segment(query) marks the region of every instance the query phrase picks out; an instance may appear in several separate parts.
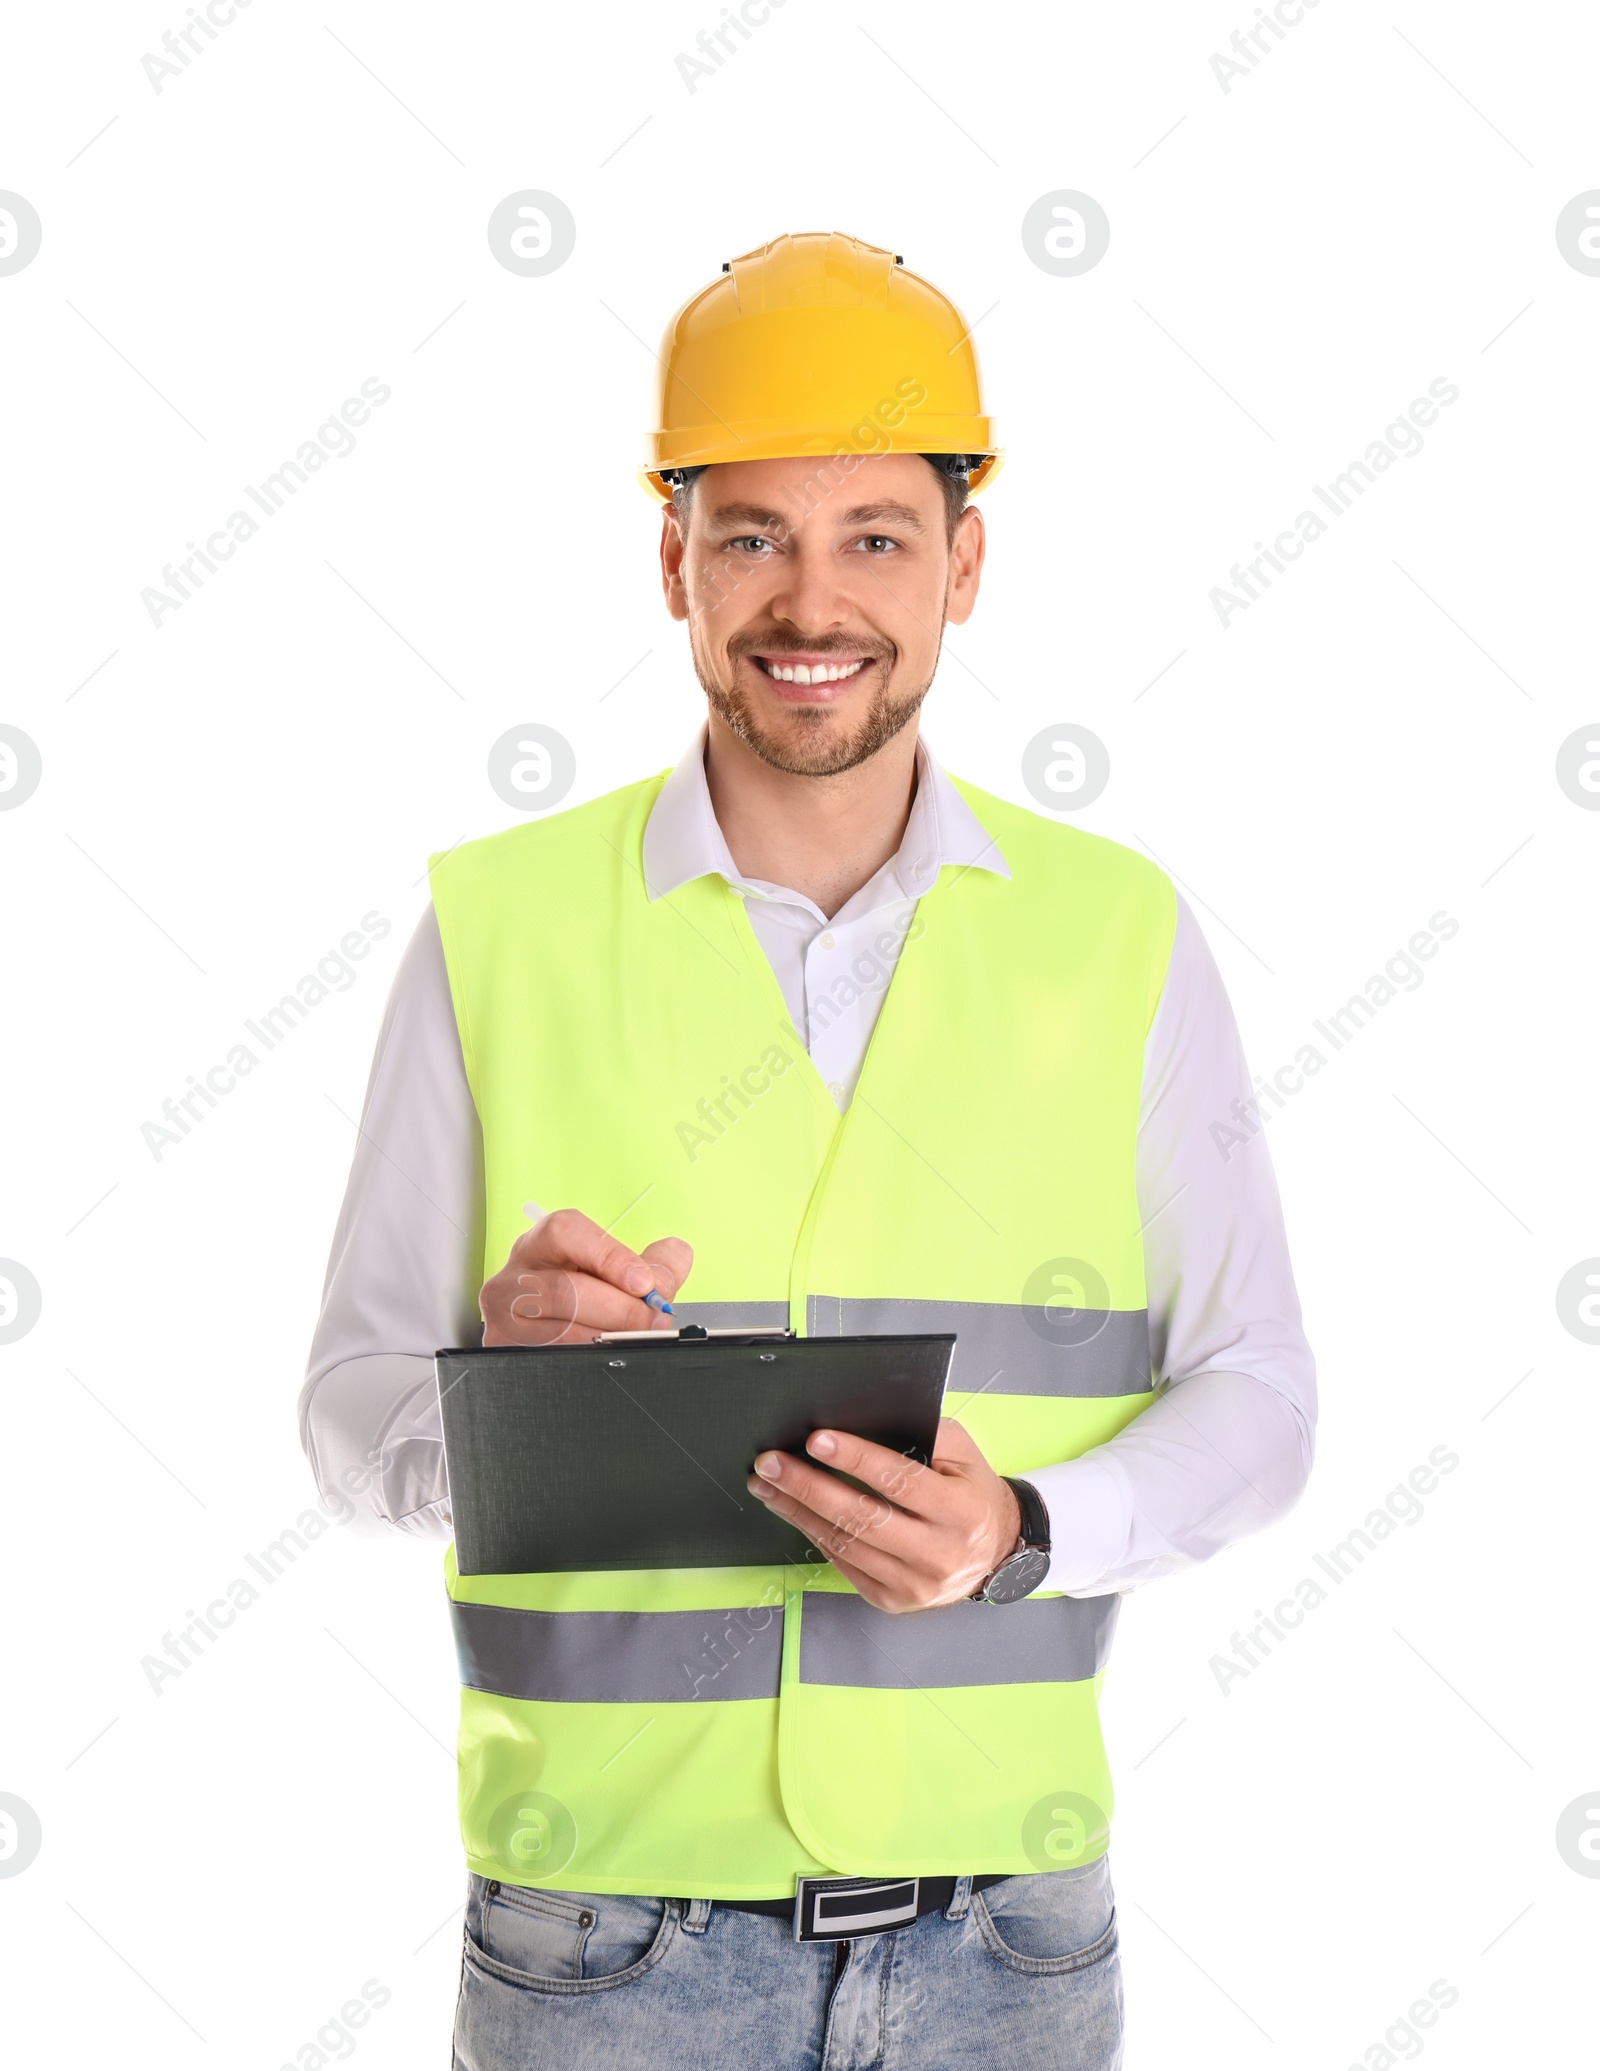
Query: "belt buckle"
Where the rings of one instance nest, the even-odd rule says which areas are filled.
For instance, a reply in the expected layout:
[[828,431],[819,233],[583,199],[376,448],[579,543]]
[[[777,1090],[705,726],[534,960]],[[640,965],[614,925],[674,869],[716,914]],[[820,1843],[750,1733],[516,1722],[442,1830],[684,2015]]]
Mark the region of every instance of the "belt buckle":
[[799,1942],[848,1940],[892,1930],[912,1923],[918,1916],[919,1878],[826,1877],[797,1879],[793,1936]]

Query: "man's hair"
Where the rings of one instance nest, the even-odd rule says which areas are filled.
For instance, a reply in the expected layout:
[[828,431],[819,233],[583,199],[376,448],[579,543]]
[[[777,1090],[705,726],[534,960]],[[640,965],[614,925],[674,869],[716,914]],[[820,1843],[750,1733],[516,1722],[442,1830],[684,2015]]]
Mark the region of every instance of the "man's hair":
[[[967,455],[930,455],[923,455],[938,477],[944,500],[947,537],[947,545],[952,545],[960,517],[968,502],[968,474],[971,462]],[[695,482],[707,471],[703,465],[672,470],[672,504],[680,519],[687,523]]]

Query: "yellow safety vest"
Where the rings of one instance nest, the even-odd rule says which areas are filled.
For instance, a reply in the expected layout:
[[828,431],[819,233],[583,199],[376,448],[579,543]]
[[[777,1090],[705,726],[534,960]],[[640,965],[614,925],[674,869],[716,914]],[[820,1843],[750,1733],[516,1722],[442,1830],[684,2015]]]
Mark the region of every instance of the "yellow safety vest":
[[[803,1335],[952,1329],[959,1334],[946,1404],[998,1471],[1015,1474],[1079,1455],[1122,1428],[1152,1400],[1135,1156],[1144,1044],[1165,977],[1176,911],[1171,881],[1135,852],[959,784],[1012,874],[946,865],[919,903],[848,1111],[841,1117],[794,1026],[738,894],[714,873],[650,900],[640,844],[664,775],[431,858],[432,886],[468,1079],[482,1123],[486,1190],[483,1277],[502,1268],[530,1202],[579,1209],[635,1247],[672,1233],[695,1248],[682,1320],[786,1323]],[[462,1576],[445,1564],[461,1667],[460,1816],[468,1864],[487,1878],[553,1888],[730,1899],[788,1896],[797,1875],[1013,1873],[1091,1860],[1106,1849],[1112,1798],[1096,1703],[1119,1599],[1038,1594],[1012,1607],[970,1603],[896,1616],[871,1608],[831,1566]]]

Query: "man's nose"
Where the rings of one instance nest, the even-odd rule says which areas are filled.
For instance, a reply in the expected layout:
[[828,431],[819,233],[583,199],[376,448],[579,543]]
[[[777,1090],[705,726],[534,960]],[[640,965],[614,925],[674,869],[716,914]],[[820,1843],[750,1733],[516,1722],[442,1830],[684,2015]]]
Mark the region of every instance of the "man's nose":
[[783,574],[768,603],[775,617],[807,636],[837,632],[853,615],[851,603],[828,555],[796,553],[783,564]]

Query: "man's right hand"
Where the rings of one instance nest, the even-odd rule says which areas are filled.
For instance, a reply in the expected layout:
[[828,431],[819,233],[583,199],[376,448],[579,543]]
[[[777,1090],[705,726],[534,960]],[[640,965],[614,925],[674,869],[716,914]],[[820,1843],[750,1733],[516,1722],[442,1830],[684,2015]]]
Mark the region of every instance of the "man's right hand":
[[652,1287],[670,1302],[688,1276],[694,1256],[688,1243],[672,1237],[655,1240],[639,1254],[617,1241],[581,1212],[568,1209],[551,1212],[516,1239],[505,1266],[480,1289],[480,1309],[485,1322],[483,1345],[588,1343],[601,1331],[674,1328],[673,1322],[642,1302],[642,1295]]

